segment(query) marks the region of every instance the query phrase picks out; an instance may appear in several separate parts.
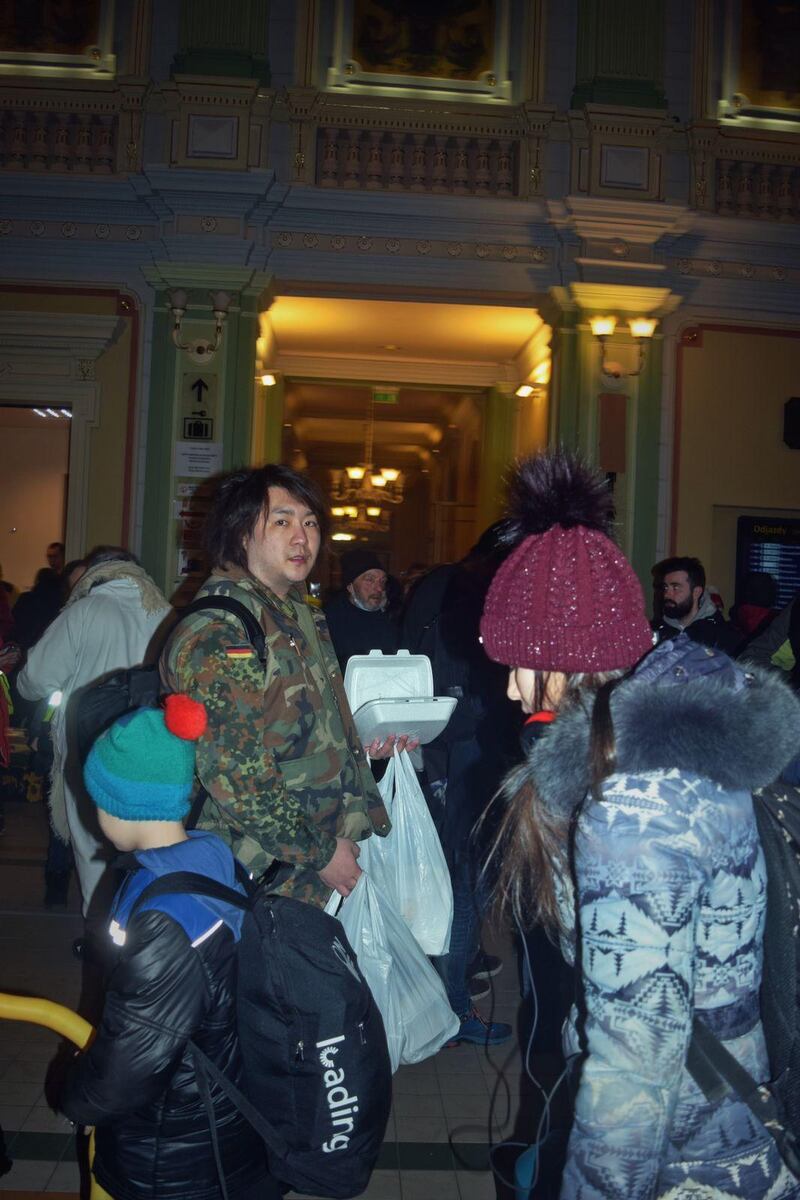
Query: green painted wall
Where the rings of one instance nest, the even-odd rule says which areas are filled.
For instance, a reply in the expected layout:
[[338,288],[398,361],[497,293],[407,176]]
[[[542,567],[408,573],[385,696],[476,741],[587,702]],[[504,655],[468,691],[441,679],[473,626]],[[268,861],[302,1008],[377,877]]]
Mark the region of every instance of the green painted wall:
[[648,606],[652,590],[651,568],[656,557],[658,502],[659,446],[660,441],[663,337],[657,334],[649,341],[644,369],[638,381],[636,434],[634,450],[635,458],[635,482],[631,505],[633,520],[631,535],[631,561],[642,584]]
[[[661,415],[662,359],[663,340],[658,334],[647,345],[645,364],[641,375],[611,385],[600,371],[600,348],[588,328],[577,324],[578,315],[568,312],[553,332],[554,365],[551,402],[551,443],[578,450],[591,462],[596,462],[598,453],[598,396],[605,391],[616,390],[626,395],[629,417],[626,444],[626,473],[617,477],[615,488],[618,511],[618,538],[642,583],[648,604],[651,590],[650,570],[656,556],[658,500],[658,470]],[[608,346],[608,359],[622,356],[613,341]],[[629,350],[626,362],[634,363]]]
[[[254,286],[233,294],[220,348],[207,364],[197,364],[186,351],[176,348],[171,337],[172,322],[168,302],[168,287],[158,288],[153,316],[153,349],[148,421],[146,477],[143,515],[142,558],[147,569],[170,596],[179,582],[178,553],[183,526],[176,512],[179,483],[200,484],[203,480],[175,474],[174,459],[176,442],[183,439],[184,376],[201,375],[217,386],[213,442],[222,441],[222,471],[249,465],[252,459],[253,410],[256,385],[254,374],[260,287]],[[211,337],[214,328],[206,288],[220,285],[209,267],[204,287],[198,281],[202,268],[191,268],[187,281],[170,279],[170,286],[185,286],[189,292],[189,302],[181,333],[182,342]]]
[[170,510],[172,481],[173,430],[178,353],[170,337],[171,323],[165,289],[157,292],[153,315],[153,331],[150,393],[148,407],[147,444],[141,556],[144,567],[162,587],[166,586],[168,548],[174,524]]
[[664,0],[579,0],[576,75],[576,84],[571,103],[574,109],[589,103],[663,109],[668,104],[663,89],[664,54]]
[[216,0],[182,0],[180,8],[180,50],[173,63],[173,72],[181,74],[254,78],[267,87],[270,81],[270,71],[267,58],[269,17],[268,0],[236,0],[232,3],[221,4]]
[[505,477],[515,453],[516,414],[516,402],[514,396],[496,387],[489,391],[485,403],[478,500],[476,508],[476,532],[480,532],[500,517],[503,510],[505,497]]

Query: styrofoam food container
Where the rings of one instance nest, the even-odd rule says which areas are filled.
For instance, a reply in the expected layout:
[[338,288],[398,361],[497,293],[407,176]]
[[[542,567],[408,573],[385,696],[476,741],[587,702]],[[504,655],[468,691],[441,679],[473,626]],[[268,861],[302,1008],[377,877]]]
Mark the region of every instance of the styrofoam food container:
[[408,650],[400,650],[396,655],[385,655],[378,649],[366,655],[351,656],[347,664],[344,683],[359,737],[365,743],[394,734],[418,738],[421,743],[429,743],[445,729],[457,702],[454,697],[433,697],[433,677],[430,661],[426,655],[411,655]]

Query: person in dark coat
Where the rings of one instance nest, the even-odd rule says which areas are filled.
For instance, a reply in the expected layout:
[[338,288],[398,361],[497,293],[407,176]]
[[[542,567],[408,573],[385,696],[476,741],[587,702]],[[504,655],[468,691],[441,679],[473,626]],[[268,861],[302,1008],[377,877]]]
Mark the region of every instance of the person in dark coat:
[[515,759],[516,725],[514,706],[505,699],[505,672],[487,659],[480,641],[479,626],[485,595],[504,553],[498,543],[499,526],[493,524],[460,562],[437,567],[420,581],[409,597],[403,624],[403,642],[414,653],[425,654],[431,662],[435,695],[455,697],[457,704],[445,730],[423,748],[424,786],[448,865],[453,891],[454,913],[449,950],[436,961],[453,1011],[460,1017],[460,1027],[450,1043],[500,1044],[511,1039],[512,1027],[504,1022],[485,1020],[473,1003],[491,992],[488,980],[501,969],[502,961],[480,951],[480,932],[486,901],[480,867],[483,847],[473,832],[508,765]]
[[[215,834],[184,830],[194,775],[194,740],[202,734],[207,720],[204,707],[184,695],[172,694],[163,709],[145,708],[120,718],[93,746],[83,770],[87,789],[95,803],[103,832],[120,850],[132,854],[136,865],[115,898],[109,932],[119,954],[110,974],[102,1017],[94,1041],[75,1061],[65,1081],[59,1108],[75,1123],[97,1126],[93,1176],[117,1200],[219,1200],[222,1196],[207,1113],[199,1092],[189,1043],[192,1039],[234,1084],[241,1087],[242,1068],[236,1026],[236,949],[243,913],[226,902],[185,894],[154,897],[130,918],[134,902],[153,879],[178,871],[196,872],[240,891],[231,851]],[[268,1173],[263,1143],[222,1092],[211,1084],[214,1118],[229,1200],[278,1200],[282,1193]]]
[[350,656],[367,654],[374,649],[380,650],[385,654],[393,654],[397,652],[399,636],[396,621],[388,612],[387,575],[377,554],[367,549],[354,549],[343,554],[341,560],[341,575],[342,589],[324,608],[332,642],[343,674]]
[[61,575],[51,568],[47,567],[39,570],[36,575],[33,587],[20,595],[13,609],[16,637],[21,649],[27,652],[39,639],[60,611],[63,601],[63,580]]
[[705,570],[697,557],[674,557],[657,564],[654,573],[663,590],[662,619],[656,630],[659,642],[674,638],[684,631],[692,641],[730,653],[734,653],[740,640],[738,633],[728,624],[707,590]]

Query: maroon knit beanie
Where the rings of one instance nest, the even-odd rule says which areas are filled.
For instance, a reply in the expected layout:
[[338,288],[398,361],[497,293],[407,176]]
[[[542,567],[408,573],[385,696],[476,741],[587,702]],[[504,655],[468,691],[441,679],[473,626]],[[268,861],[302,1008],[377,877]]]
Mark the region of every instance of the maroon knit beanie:
[[580,673],[603,672],[633,666],[652,646],[652,632],[645,615],[642,589],[631,566],[606,532],[612,520],[612,500],[603,479],[563,450],[521,462],[511,482],[510,536],[522,539],[496,573],[486,599],[480,627],[484,648],[489,658],[512,667]]

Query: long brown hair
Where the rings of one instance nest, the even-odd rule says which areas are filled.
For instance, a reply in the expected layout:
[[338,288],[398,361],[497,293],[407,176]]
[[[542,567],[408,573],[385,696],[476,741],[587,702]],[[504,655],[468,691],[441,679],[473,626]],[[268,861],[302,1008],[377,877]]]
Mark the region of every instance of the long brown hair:
[[[501,909],[509,908],[525,926],[540,925],[553,937],[564,930],[559,908],[557,883],[570,877],[570,843],[577,825],[577,820],[588,798],[600,800],[602,781],[613,772],[615,759],[615,740],[610,708],[610,696],[623,672],[569,675],[559,707],[560,715],[578,706],[590,713],[589,791],[570,812],[554,813],[543,802],[532,779],[527,764],[523,764],[508,775],[495,802],[506,800],[506,806],[490,848],[485,869],[497,868],[495,895]],[[533,707],[541,704],[547,689],[547,673],[538,673],[534,684]]]

